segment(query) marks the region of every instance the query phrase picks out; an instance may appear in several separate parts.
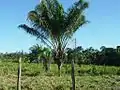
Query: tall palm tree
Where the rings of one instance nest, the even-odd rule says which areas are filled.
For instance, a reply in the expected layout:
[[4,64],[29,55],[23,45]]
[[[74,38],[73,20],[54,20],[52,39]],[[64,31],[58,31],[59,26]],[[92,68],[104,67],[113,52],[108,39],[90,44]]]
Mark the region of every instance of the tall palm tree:
[[80,0],[76,2],[66,11],[65,11],[63,7],[58,1],[59,0],[41,0],[40,4],[36,6],[34,10],[30,11],[28,14],[28,20],[30,23],[31,28],[28,25],[24,24],[19,25],[19,27],[23,29],[28,33],[32,35],[37,37],[37,39],[39,39],[52,50],[54,50],[54,59],[56,62],[58,66],[58,70],[60,71],[61,66],[62,62],[64,59],[64,51],[73,35],[78,29],[80,27],[88,22],[85,17],[84,12],[87,7],[88,9],[88,2],[83,1],[85,0]]

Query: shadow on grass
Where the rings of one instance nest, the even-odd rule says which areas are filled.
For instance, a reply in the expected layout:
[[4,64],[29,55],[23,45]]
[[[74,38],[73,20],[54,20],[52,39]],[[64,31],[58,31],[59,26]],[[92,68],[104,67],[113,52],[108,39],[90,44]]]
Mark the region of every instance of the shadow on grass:
[[25,73],[24,76],[27,76],[32,77],[40,75],[40,72],[35,72],[33,73]]

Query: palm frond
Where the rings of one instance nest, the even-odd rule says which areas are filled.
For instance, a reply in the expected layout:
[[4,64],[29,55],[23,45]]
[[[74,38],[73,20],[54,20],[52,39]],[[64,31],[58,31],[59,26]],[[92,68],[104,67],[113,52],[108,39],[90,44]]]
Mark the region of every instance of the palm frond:
[[33,28],[31,28],[24,24],[19,25],[18,27],[23,29],[28,33],[34,36],[39,37],[40,35],[40,33],[36,30]]
[[28,14],[28,19],[30,22],[39,24],[39,17],[36,11],[30,11]]
[[32,35],[37,37],[37,39],[39,39],[48,46],[51,47],[50,45],[53,45],[46,36],[45,37],[43,33],[41,33],[33,28],[31,28],[24,24],[22,24],[18,26],[18,27],[23,29],[28,33]]
[[79,27],[87,22],[84,15],[83,16],[84,12],[83,11],[88,7],[88,3],[83,1],[84,0],[79,0],[78,2],[74,3],[74,5],[70,8],[68,10],[66,19],[66,23],[65,24],[67,33],[70,33],[75,32],[78,28]]

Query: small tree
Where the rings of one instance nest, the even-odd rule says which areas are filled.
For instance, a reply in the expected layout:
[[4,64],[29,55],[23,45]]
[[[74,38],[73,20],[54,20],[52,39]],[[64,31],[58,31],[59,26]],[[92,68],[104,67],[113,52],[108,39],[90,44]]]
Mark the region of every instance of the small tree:
[[52,54],[49,48],[44,47],[43,50],[42,48],[43,53],[41,57],[43,60],[43,65],[45,69],[46,72],[50,70],[51,58],[52,60],[51,56],[52,58]]
[[48,71],[50,67],[50,64],[51,60],[50,60],[52,56],[51,57],[51,52],[49,48],[44,47],[40,46],[37,44],[35,45],[33,45],[32,48],[31,46],[29,50],[30,50],[29,56],[28,56],[30,60],[30,62],[33,62],[34,61],[38,63],[39,63],[41,60],[43,64],[43,68],[45,68],[45,71]]

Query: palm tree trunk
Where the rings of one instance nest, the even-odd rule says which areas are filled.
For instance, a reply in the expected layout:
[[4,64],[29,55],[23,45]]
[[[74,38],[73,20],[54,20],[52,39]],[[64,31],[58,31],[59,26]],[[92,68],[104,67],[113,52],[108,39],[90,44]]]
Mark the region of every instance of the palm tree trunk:
[[47,63],[48,65],[47,60],[48,59],[44,58],[43,65],[43,66],[45,70],[46,73],[48,71],[48,67]]
[[61,67],[62,63],[59,57],[57,60],[58,71],[58,75],[60,78],[61,74]]
[[19,61],[18,65],[19,63],[18,68],[18,75],[17,86],[17,90],[21,90],[21,57],[20,57]]
[[72,90],[75,90],[75,81],[74,68],[74,60],[73,58],[71,64],[72,69],[71,72],[72,70],[71,74],[72,82]]
[[61,74],[61,62],[57,64],[58,66],[58,75],[60,78]]
[[58,66],[58,74],[59,78],[61,75],[61,69],[59,65]]
[[51,60],[49,58],[48,63],[48,73],[50,70]]

